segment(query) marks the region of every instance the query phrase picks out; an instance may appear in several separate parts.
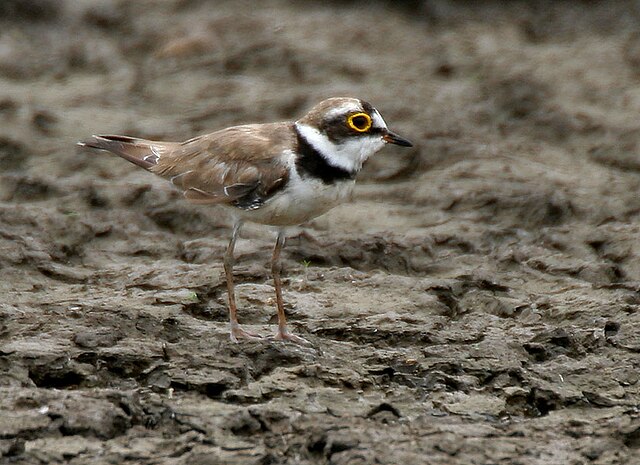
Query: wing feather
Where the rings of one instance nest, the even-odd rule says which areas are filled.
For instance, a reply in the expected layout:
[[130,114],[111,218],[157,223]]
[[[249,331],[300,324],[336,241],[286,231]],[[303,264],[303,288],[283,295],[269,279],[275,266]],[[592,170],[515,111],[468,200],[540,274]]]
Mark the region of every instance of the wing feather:
[[293,147],[295,140],[293,128],[289,123],[275,123],[271,124],[237,126],[192,139],[164,151],[149,170],[169,180],[184,193],[185,198],[194,203],[207,203],[230,204],[247,209],[259,208],[265,200],[282,187],[288,178],[288,168],[281,155]]

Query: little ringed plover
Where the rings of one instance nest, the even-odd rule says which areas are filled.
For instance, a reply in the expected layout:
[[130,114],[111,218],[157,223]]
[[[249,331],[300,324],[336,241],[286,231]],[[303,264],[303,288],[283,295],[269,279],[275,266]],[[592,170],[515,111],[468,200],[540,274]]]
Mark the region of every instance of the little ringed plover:
[[227,284],[231,340],[259,337],[239,327],[233,280],[234,247],[244,220],[277,227],[278,233],[271,263],[275,289],[278,320],[276,339],[305,343],[304,339],[291,333],[287,330],[281,287],[281,267],[279,257],[285,241],[284,228],[302,223],[323,214],[349,198],[355,183],[355,178],[366,160],[388,143],[411,147],[411,142],[390,131],[379,112],[365,101],[353,98],[330,98],[319,103],[297,121],[235,126],[180,142],[163,142],[116,135],[95,135],[77,144],[84,146],[109,151],[139,166],[168,180],[181,191],[186,199],[194,204],[221,205],[231,211],[235,219],[233,230],[223,261]]

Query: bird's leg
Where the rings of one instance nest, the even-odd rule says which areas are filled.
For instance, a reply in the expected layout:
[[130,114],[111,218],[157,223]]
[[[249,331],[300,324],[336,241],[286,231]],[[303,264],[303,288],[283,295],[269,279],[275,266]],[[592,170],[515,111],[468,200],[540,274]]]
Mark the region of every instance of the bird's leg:
[[234,225],[231,239],[226,250],[223,261],[227,284],[230,324],[230,339],[234,342],[238,342],[238,338],[259,338],[259,336],[250,332],[244,330],[240,328],[237,318],[237,308],[235,298],[235,291],[233,277],[233,267],[235,262],[234,255],[234,250],[236,241],[243,223],[238,220]]
[[293,334],[289,333],[286,323],[286,319],[282,295],[281,282],[281,275],[280,277],[282,266],[280,260],[280,254],[285,242],[285,235],[283,230],[279,230],[275,246],[273,252],[271,265],[276,295],[276,300],[278,315],[278,330],[275,336],[275,339],[280,340],[286,340],[302,344],[309,344],[309,342],[303,338]]

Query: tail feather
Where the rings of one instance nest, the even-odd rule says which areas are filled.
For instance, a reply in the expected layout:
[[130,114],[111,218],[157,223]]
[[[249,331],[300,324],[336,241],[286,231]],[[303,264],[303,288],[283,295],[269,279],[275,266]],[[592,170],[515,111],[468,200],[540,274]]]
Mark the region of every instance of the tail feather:
[[152,141],[124,136],[112,135],[94,135],[87,139],[79,142],[77,145],[109,151],[147,170],[156,164],[158,159],[159,155],[154,147]]

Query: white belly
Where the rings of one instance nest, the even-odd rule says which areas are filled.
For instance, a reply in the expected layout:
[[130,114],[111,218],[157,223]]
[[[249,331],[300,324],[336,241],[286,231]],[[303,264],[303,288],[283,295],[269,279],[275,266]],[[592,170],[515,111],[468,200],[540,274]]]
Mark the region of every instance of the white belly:
[[334,184],[325,184],[319,180],[312,180],[306,179],[302,181],[298,176],[293,176],[290,180],[289,184],[281,193],[277,193],[260,208],[256,210],[247,211],[237,210],[236,213],[245,220],[267,225],[282,226],[296,225],[307,221],[323,214],[351,197],[355,181],[351,180],[339,181]]

